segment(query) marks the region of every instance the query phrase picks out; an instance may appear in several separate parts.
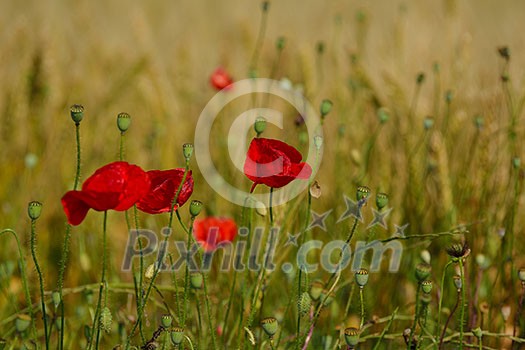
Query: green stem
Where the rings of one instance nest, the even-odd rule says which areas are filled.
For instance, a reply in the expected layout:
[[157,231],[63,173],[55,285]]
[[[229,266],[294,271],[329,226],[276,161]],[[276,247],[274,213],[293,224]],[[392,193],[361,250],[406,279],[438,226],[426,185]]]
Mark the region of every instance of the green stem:
[[203,273],[203,283],[205,298],[205,305],[207,310],[208,320],[209,325],[211,334],[213,348],[211,349],[217,349],[216,344],[216,329],[212,321],[211,311],[209,297],[207,283],[207,273]]
[[260,49],[263,43],[265,35],[267,23],[267,19],[268,9],[269,4],[267,1],[263,1],[262,16],[260,24],[259,31],[251,61],[250,66],[250,70],[254,72],[257,68],[257,66],[259,55]]
[[299,350],[300,346],[300,340],[301,312],[299,302],[301,298],[302,290],[301,286],[302,278],[302,269],[303,268],[299,267],[298,281],[297,286],[297,304],[298,308],[297,317],[296,340],[296,350]]
[[272,229],[274,221],[273,214],[273,187],[270,188],[269,201],[269,207],[270,223]]
[[407,350],[410,350],[412,347],[412,339],[413,341],[415,331],[419,316],[419,300],[421,288],[421,282],[418,282],[418,285],[416,293],[416,299],[414,320],[412,325],[410,329],[410,336],[409,341],[407,345]]
[[450,261],[445,265],[443,272],[441,282],[439,298],[438,309],[438,317],[436,331],[437,332],[436,337],[439,333],[441,322],[441,315],[443,296],[444,292],[444,288],[446,272],[447,268],[454,262]]
[[[189,273],[189,255],[188,255],[186,260],[185,269],[185,277],[184,296],[183,301],[184,299],[183,308],[183,312],[182,327],[185,327],[187,317],[188,303],[188,298],[190,286]],[[187,246],[187,250],[189,250],[190,249],[192,240],[191,241],[192,234],[191,236],[193,226],[193,222],[194,218],[192,218],[192,224],[190,228],[188,233]]]
[[464,268],[463,263],[463,258],[459,258],[460,275],[462,283],[461,293],[460,324],[460,336],[459,340],[460,344],[460,350],[464,349],[463,348],[464,323],[465,311],[465,300],[466,296],[465,287]]
[[91,330],[91,337],[89,342],[88,349],[91,349],[93,341],[93,335],[96,329],[96,338],[95,349],[98,349],[99,345],[100,331],[99,323],[99,319],[101,311],[103,294],[104,289],[106,285],[106,264],[107,230],[107,211],[104,211],[103,226],[103,243],[102,260],[102,264],[101,283],[100,281],[98,300],[92,327]]
[[43,318],[44,329],[45,343],[46,350],[49,349],[49,337],[47,323],[47,316],[45,303],[44,290],[44,286],[43,277],[38,261],[36,253],[36,220],[31,220],[31,237],[30,241],[31,251],[32,256],[39,279],[40,293],[41,299],[41,303]]
[[27,264],[24,256],[22,250],[20,242],[17,234],[14,230],[10,229],[4,229],[0,232],[0,236],[6,233],[11,233],[13,236],[16,242],[20,259],[20,265],[19,265],[21,276],[23,289],[24,291],[28,311],[31,318],[32,332],[34,338],[36,342],[37,335],[36,326],[34,320],[34,311],[31,299],[31,297],[28,285],[28,281],[26,273]]
[[[63,297],[63,287],[66,264],[68,260],[70,240],[71,238],[71,231],[72,227],[68,224],[66,228],[64,240],[61,254],[61,258],[59,267],[58,286],[58,290],[60,297],[60,307],[61,325],[59,333],[60,335],[59,350],[63,350],[64,346],[65,322],[65,307]],[[73,190],[77,190],[79,185],[81,168],[81,156],[80,133],[80,123],[76,123],[75,127],[76,141],[76,166]]]
[[364,288],[360,286],[359,291],[360,298],[361,316],[360,324],[360,328],[361,330],[364,324],[365,315],[364,298]]

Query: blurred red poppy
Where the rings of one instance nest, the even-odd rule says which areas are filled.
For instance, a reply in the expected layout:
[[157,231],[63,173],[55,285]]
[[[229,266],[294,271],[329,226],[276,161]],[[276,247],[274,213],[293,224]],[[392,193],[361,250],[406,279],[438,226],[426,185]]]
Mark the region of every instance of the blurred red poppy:
[[207,252],[215,250],[220,243],[229,242],[233,241],[237,234],[237,226],[234,220],[229,218],[211,217],[201,219],[196,219],[193,228],[193,234],[195,238]]
[[285,186],[295,179],[307,179],[310,177],[312,170],[309,164],[302,162],[302,155],[293,147],[279,140],[262,138],[254,138],[251,142],[247,153],[247,157],[244,166],[244,173],[250,180],[254,182],[250,192],[252,193],[257,184],[264,184],[273,188],[279,188]]
[[[142,211],[151,214],[156,214],[170,211],[173,200],[183,178],[185,169],[183,168],[176,168],[178,169],[162,170],[156,170],[148,171],[147,174],[151,183],[150,190],[137,204],[137,208]],[[193,191],[194,184],[191,171],[189,171],[180,192],[174,209],[176,209],[184,204],[189,198]]]
[[90,209],[101,211],[111,210],[124,211],[130,208],[148,192],[150,187],[150,181],[146,173],[138,166],[130,164],[126,162],[113,162],[100,168],[91,176],[85,181],[80,191],[68,191],[61,199],[62,204],[69,223],[72,225],[79,225],[84,219]]
[[218,67],[212,74],[210,78],[210,82],[213,87],[218,90],[227,89],[231,88],[230,84],[234,83],[232,78],[228,73],[228,72],[221,67]]

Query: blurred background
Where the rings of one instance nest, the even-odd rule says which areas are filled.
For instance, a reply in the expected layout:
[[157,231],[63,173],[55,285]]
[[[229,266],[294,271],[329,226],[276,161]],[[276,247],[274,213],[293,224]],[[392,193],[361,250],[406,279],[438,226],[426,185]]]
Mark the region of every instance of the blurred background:
[[[391,223],[409,223],[410,234],[437,232],[468,224],[467,238],[476,253],[483,253],[502,264],[510,258],[515,269],[524,258],[505,251],[503,232],[513,231],[515,249],[523,247],[523,197],[521,189],[523,177],[523,110],[525,87],[525,2],[517,0],[367,1],[271,1],[261,36],[261,2],[240,0],[208,1],[102,1],[1,1],[0,19],[0,228],[10,227],[25,235],[29,227],[25,206],[33,199],[44,202],[43,216],[39,221],[39,251],[51,263],[44,266],[52,287],[66,220],[60,205],[60,197],[72,187],[75,165],[75,129],[69,115],[69,106],[76,103],[84,105],[86,114],[81,124],[82,180],[101,166],[118,158],[117,113],[129,112],[133,123],[126,137],[126,159],[147,169],[183,167],[182,143],[192,142],[198,115],[216,92],[210,84],[210,75],[221,65],[236,80],[247,79],[258,36],[262,42],[255,75],[290,81],[316,107],[326,97],[335,103],[332,112],[326,117],[324,159],[317,177],[324,195],[312,205],[317,212],[335,209],[324,239],[343,237],[346,231],[334,222],[345,209],[342,193],[354,197],[356,185],[368,185],[374,192],[383,191],[390,194]],[[86,253],[98,249],[101,215],[90,213],[84,225],[74,229],[72,258],[83,255],[82,276],[70,276],[79,283],[94,280],[98,272],[97,257]],[[241,209],[214,194],[192,163],[196,183],[193,197],[206,203],[208,213],[239,218]],[[294,124],[298,113],[287,109],[288,127],[281,131],[270,128],[269,132],[304,151],[308,148],[302,127]],[[212,152],[221,172],[235,176],[240,187],[249,188],[250,183],[229,164],[226,151],[217,146]],[[128,239],[122,216],[110,215],[110,229],[114,231],[113,244],[120,247]],[[235,106],[228,110],[216,133],[219,146],[222,131],[228,130],[228,120],[243,112]],[[166,218],[144,218],[146,227],[161,228]],[[10,257],[15,248],[12,243],[3,242],[2,258]],[[410,269],[418,255],[403,260],[404,268]],[[436,255],[449,241],[428,247]],[[280,56],[275,42],[284,37],[285,45]],[[119,266],[121,251],[115,249],[114,266]],[[509,60],[497,51],[508,46]],[[502,292],[496,304],[504,303],[509,296]]]

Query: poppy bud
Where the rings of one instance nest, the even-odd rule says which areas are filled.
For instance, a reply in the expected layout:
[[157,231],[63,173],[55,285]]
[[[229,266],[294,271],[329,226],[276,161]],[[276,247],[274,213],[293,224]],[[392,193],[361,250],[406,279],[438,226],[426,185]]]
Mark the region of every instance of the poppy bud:
[[28,215],[31,220],[37,220],[39,217],[41,213],[42,205],[43,204],[37,201],[33,201],[28,204]]
[[508,61],[510,58],[510,51],[508,47],[507,46],[503,46],[498,48],[498,52],[501,57]]
[[112,321],[112,317],[111,312],[108,307],[104,307],[101,312],[100,318],[99,321],[99,328],[107,333],[111,332]]
[[269,8],[270,4],[269,1],[263,1],[262,4],[262,10],[263,12],[267,12]]
[[198,272],[192,272],[190,276],[190,283],[192,288],[195,289],[201,289],[203,284],[203,277],[202,273]]
[[475,258],[476,263],[478,264],[479,268],[483,270],[487,269],[490,265],[490,259],[488,258],[483,254],[477,254]]
[[175,327],[171,329],[170,335],[171,341],[172,341],[174,345],[179,345],[183,342],[184,336],[184,329],[180,327]]
[[477,337],[479,339],[483,338],[482,337],[482,331],[480,327],[476,327],[478,328],[472,329],[472,331],[473,335]]
[[55,308],[56,309],[60,304],[61,300],[61,296],[59,292],[58,291],[54,291],[52,294],[52,298],[53,304]]
[[356,270],[355,277],[356,283],[358,284],[360,288],[363,288],[367,283],[369,278],[369,274],[367,269],[362,268],[357,271]]
[[255,209],[256,213],[262,217],[265,217],[267,214],[267,209],[263,202],[257,201],[255,201]]
[[123,133],[127,131],[131,123],[131,118],[129,114],[124,112],[120,113],[119,113],[117,117],[117,126],[119,130]]
[[387,206],[388,204],[388,195],[384,193],[378,193],[376,196],[376,205],[379,210],[381,210]]
[[502,316],[505,322],[509,319],[511,312],[511,307],[509,305],[505,305],[501,307],[501,310]]
[[346,344],[352,349],[358,344],[359,336],[359,331],[357,328],[351,327],[350,328],[346,328],[344,332]]
[[309,294],[314,301],[317,301],[321,295],[324,286],[322,282],[319,280],[317,280],[313,282],[310,287]]
[[328,99],[324,99],[321,103],[320,108],[321,118],[323,118],[331,111],[333,104],[333,102],[332,101]]
[[320,55],[324,53],[324,51],[325,47],[324,42],[320,41],[317,44],[317,53]]
[[515,169],[519,169],[521,164],[520,158],[518,157],[514,157],[512,161],[513,165]]
[[15,329],[19,332],[21,333],[28,329],[31,323],[31,318],[29,315],[25,314],[20,314],[16,317],[15,322]]
[[421,73],[418,74],[416,80],[417,84],[419,84],[419,85],[423,83],[425,79],[425,74],[421,72]]
[[264,132],[266,128],[266,119],[263,117],[257,117],[254,124],[254,129],[258,136]]
[[430,275],[431,271],[431,267],[429,264],[425,263],[421,263],[416,266],[415,275],[418,282],[421,282],[427,279]]
[[202,209],[203,203],[200,201],[196,200],[192,200],[189,210],[190,211],[190,215],[194,218],[197,216],[198,216]]
[[425,130],[429,130],[434,124],[434,119],[431,117],[429,116],[424,119],[424,124],[423,122],[424,128]]
[[483,117],[478,115],[478,116],[475,117],[474,122],[477,129],[480,130],[482,129],[484,125],[484,121]]
[[167,314],[161,316],[161,324],[163,328],[169,328],[171,325],[173,320],[171,315]]
[[429,294],[432,290],[433,285],[432,281],[428,280],[426,280],[421,283],[422,289],[425,294]]
[[278,38],[276,42],[276,47],[279,51],[284,49],[286,41],[284,37],[282,37],[282,36]]
[[183,154],[186,161],[187,162],[189,161],[192,156],[194,148],[193,144],[189,143],[185,143],[184,145],[183,143]]
[[389,119],[389,114],[387,110],[388,109],[381,107],[383,108],[379,108],[377,112],[377,116],[379,120],[380,123],[382,124],[386,123]]
[[447,90],[445,94],[445,100],[447,103],[451,103],[451,102],[453,98],[453,94],[451,90]]
[[84,108],[82,105],[75,104],[70,107],[70,113],[72,120],[76,123],[74,124],[79,125],[83,118]]
[[266,334],[271,338],[277,333],[278,329],[279,326],[276,318],[274,317],[268,317],[261,320],[261,326]]
[[436,62],[435,62],[433,66],[433,70],[435,73],[439,73],[440,71],[440,64]]

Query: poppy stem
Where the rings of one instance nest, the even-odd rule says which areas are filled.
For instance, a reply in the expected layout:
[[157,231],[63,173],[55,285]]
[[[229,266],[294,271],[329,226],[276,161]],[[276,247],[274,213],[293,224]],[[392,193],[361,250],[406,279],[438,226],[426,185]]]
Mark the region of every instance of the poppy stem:
[[[60,337],[58,349],[63,350],[64,346],[65,320],[65,308],[63,298],[63,286],[66,264],[68,259],[72,225],[68,224],[66,227],[59,268],[58,283],[57,281],[58,288],[58,292],[60,296],[60,318],[61,326],[59,332]],[[75,123],[76,127],[75,131],[76,135],[76,169],[73,190],[77,190],[80,181],[81,161],[80,129],[80,123]]]
[[30,241],[31,251],[32,256],[39,279],[40,293],[41,299],[42,315],[44,327],[45,344],[45,348],[49,350],[49,337],[47,323],[47,318],[45,302],[44,287],[43,277],[38,260],[36,254],[36,220],[31,220],[31,237]]
[[107,241],[106,237],[107,227],[107,211],[104,211],[103,226],[103,242],[102,263],[102,267],[101,282],[99,288],[99,294],[95,313],[93,323],[91,330],[91,336],[89,344],[87,349],[91,349],[93,341],[93,336],[96,327],[96,338],[95,349],[98,349],[99,345],[100,335],[100,328],[98,324],[101,311],[102,301],[104,288],[106,284],[106,251]]
[[269,201],[269,206],[270,224],[272,228],[273,226],[274,221],[273,218],[273,192],[274,188],[272,187],[270,188]]

